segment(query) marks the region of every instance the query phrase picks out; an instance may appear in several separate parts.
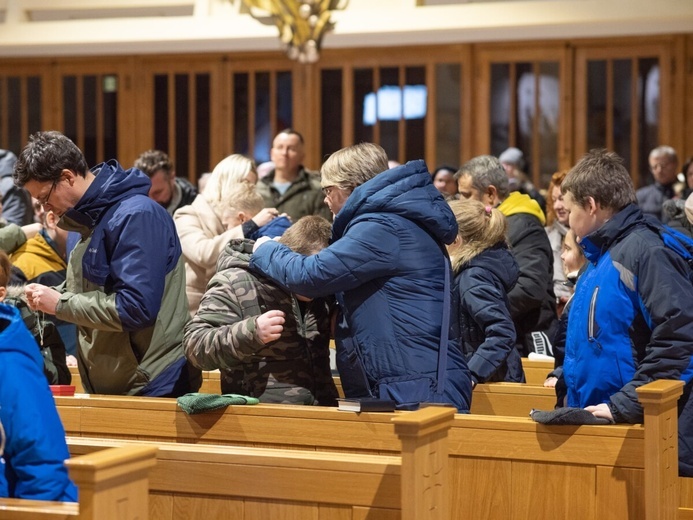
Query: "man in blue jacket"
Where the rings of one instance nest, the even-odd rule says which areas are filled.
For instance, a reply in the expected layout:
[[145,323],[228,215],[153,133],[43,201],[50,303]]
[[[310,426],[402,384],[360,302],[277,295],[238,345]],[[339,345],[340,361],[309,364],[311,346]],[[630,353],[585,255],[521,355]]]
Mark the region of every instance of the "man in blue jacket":
[[577,284],[570,311],[563,370],[567,391],[567,406],[585,408],[596,416],[623,423],[639,423],[643,421],[643,412],[635,391],[637,387],[657,379],[679,379],[685,382],[684,392],[679,402],[679,470],[681,475],[693,476],[693,401],[690,397],[693,377],[693,292],[688,276],[688,264],[675,252],[666,246],[636,204],[636,195],[629,175],[616,153],[593,149],[568,174],[561,187],[570,217],[570,227],[575,233],[589,263]]
[[44,207],[60,217],[59,227],[78,232],[81,238],[70,254],[65,283],[57,288],[36,284],[26,285],[25,294],[30,307],[79,326],[77,357],[83,385],[89,393],[159,396],[177,396],[198,389],[202,374],[187,363],[182,346],[183,329],[189,318],[185,284],[185,273],[180,244],[173,221],[164,208],[148,197],[151,184],[146,175],[136,169],[125,171],[114,159],[89,170],[81,150],[69,139],[57,131],[34,133],[22,151],[15,167],[15,183],[26,188]]

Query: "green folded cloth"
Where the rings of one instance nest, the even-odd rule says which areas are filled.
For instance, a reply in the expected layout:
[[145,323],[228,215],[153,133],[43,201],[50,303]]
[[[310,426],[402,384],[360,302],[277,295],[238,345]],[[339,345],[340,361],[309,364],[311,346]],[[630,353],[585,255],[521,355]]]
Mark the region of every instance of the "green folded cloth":
[[177,405],[189,414],[196,414],[224,408],[230,405],[254,405],[259,403],[259,399],[252,397],[235,394],[225,394],[189,393],[177,398]]

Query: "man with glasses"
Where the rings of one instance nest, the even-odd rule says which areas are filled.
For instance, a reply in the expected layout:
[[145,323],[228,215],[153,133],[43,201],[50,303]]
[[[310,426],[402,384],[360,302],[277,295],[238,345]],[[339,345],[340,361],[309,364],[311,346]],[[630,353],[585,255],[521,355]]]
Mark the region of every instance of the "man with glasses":
[[114,159],[90,169],[80,149],[70,139],[56,131],[34,133],[22,151],[15,167],[14,178],[17,186],[24,187],[41,203],[46,211],[51,210],[60,218],[58,225],[63,229],[79,233],[80,237],[69,258],[65,283],[56,288],[34,283],[26,286],[25,293],[30,307],[77,325],[79,334],[77,350],[78,365],[85,390],[90,393],[156,396],[177,396],[200,388],[200,373],[187,364],[182,347],[183,329],[189,318],[185,286],[185,275],[180,243],[172,220],[165,209],[148,197],[151,181],[138,169],[124,170]]
[[665,223],[667,219],[662,212],[663,202],[677,197],[684,186],[677,186],[678,164],[677,152],[671,146],[659,146],[651,151],[648,158],[650,169],[655,182],[637,190],[636,195],[638,205],[643,212]]

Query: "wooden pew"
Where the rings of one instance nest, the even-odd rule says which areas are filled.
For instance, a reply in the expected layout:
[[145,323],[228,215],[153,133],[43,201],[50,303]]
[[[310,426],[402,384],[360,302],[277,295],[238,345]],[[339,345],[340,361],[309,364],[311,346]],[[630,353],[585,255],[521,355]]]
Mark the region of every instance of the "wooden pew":
[[[453,408],[426,408],[413,413],[397,415],[388,426],[401,442],[401,453],[397,456],[384,456],[260,448],[247,448],[196,444],[156,443],[159,450],[157,466],[151,472],[151,520],[228,518],[251,520],[266,518],[299,519],[329,519],[352,518],[420,520],[449,520],[449,480],[447,472],[447,434],[454,416]],[[71,453],[79,454],[136,441],[67,438]]]
[[526,383],[532,385],[542,386],[547,376],[554,368],[554,361],[549,361],[531,360],[527,358],[522,358],[522,364],[525,375]]
[[[654,408],[656,412],[648,413],[645,425],[582,426],[551,427],[535,423],[528,417],[506,417],[457,414],[450,431],[450,471],[453,494],[451,505],[452,518],[477,518],[494,520],[575,518],[580,520],[674,518],[678,500],[672,498],[672,489],[681,485],[677,476],[676,453],[676,402],[681,391],[681,382],[658,381],[639,389],[640,395],[646,395],[645,409]],[[174,400],[92,396],[85,399],[56,396],[56,402],[68,435],[188,443],[267,447],[393,455],[399,452],[398,442],[389,420],[400,414],[353,413],[324,408],[274,405],[234,406],[212,413],[190,416],[178,409]],[[670,515],[657,517],[646,511],[645,504],[655,504]],[[654,474],[667,476],[666,485],[648,485]]]
[[88,520],[144,520],[148,518],[149,501],[148,497],[149,471],[156,463],[157,446],[130,445],[97,452],[70,459],[66,463],[71,477],[79,489],[79,503],[58,502],[0,498],[0,517],[4,520],[61,520],[65,519]]

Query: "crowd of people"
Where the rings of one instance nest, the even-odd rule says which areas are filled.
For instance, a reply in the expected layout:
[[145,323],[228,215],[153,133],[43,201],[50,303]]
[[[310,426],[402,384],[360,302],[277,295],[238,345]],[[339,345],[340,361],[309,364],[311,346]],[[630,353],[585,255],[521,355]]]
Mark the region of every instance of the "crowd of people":
[[0,194],[7,211],[0,226],[0,334],[18,334],[18,348],[2,351],[9,361],[27,368],[27,379],[3,378],[0,420],[8,440],[0,469],[0,495],[72,501],[76,496],[65,474],[50,471],[56,457],[65,455],[64,434],[50,411],[45,414],[46,444],[56,447],[45,471],[55,492],[46,494],[44,473],[21,482],[35,455],[16,450],[18,426],[28,421],[17,393],[33,380],[38,402],[46,402],[49,384],[69,384],[69,365],[77,365],[85,392],[174,398],[200,389],[201,370],[221,370],[221,392],[256,396],[261,402],[335,406],[337,395],[330,363],[330,339],[336,343],[336,367],[346,397],[389,399],[400,409],[412,409],[425,402],[451,405],[461,413],[469,413],[475,385],[497,381],[524,382],[521,357],[536,353],[551,356],[556,362],[544,385],[556,388],[557,406],[580,407],[614,423],[638,423],[643,417],[634,389],[657,378],[684,380],[679,422],[680,474],[693,477],[693,297],[691,267],[662,237],[668,234],[693,253],[693,165],[690,159],[679,172],[677,153],[669,146],[656,147],[648,157],[655,183],[636,191],[621,158],[604,150],[591,150],[569,170],[555,173],[546,191],[537,190],[524,172],[524,156],[519,149],[475,157],[458,167],[442,166],[431,173],[423,160],[393,165],[379,144],[361,143],[332,153],[317,173],[306,169],[303,136],[288,128],[273,138],[270,163],[260,175],[254,161],[236,153],[222,160],[197,187],[176,175],[173,162],[163,150],[147,150],[127,169],[113,159],[90,168],[79,147],[55,130],[33,134],[19,156],[0,150]]

